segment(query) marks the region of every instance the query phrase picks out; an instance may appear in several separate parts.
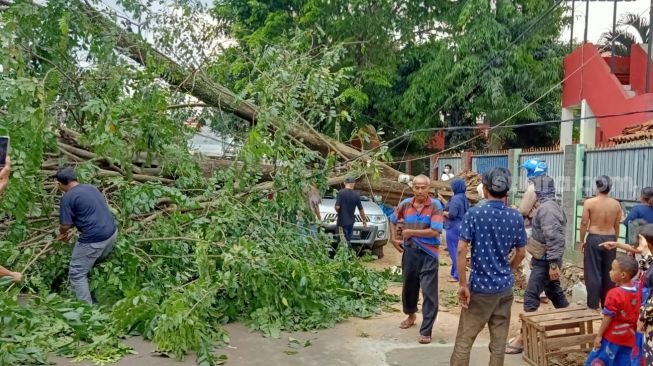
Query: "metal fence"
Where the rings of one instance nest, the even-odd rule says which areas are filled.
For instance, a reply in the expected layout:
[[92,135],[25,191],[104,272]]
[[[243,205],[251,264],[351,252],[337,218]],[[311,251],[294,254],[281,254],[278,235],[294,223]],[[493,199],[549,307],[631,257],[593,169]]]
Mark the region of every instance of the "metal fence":
[[[522,153],[519,157],[519,167],[528,160],[537,158],[545,161],[548,166],[548,175],[557,180],[556,182],[564,180],[564,154],[560,151],[553,151],[551,152],[536,152]],[[526,170],[519,168],[519,174],[518,191],[523,192],[526,190],[527,184]],[[557,193],[561,195],[561,191]]]
[[652,167],[653,159],[653,147],[632,147],[628,148],[604,148],[587,150],[585,156],[585,171],[582,184],[583,184],[583,193],[586,198],[595,194],[595,181],[597,176],[606,175],[612,178],[613,184],[611,195],[615,198],[621,200],[628,200],[635,201],[639,199],[641,188],[649,186],[653,186],[653,171]]
[[472,157],[472,170],[478,174],[482,174],[496,167],[508,168],[508,154],[501,154],[499,155],[481,155]]

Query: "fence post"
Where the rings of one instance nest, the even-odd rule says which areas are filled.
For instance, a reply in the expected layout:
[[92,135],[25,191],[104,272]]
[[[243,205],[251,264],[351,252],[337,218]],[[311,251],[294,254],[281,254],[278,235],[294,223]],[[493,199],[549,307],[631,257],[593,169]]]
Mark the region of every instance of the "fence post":
[[472,169],[472,159],[473,153],[470,151],[463,151],[461,155],[462,161],[463,170],[467,171],[471,171]]
[[582,254],[576,249],[578,222],[576,213],[578,200],[582,198],[582,188],[584,171],[585,151],[585,145],[577,144],[579,145],[568,145],[564,147],[564,163],[563,174],[564,180],[562,190],[562,207],[567,219],[566,234],[566,244],[565,255],[566,259],[578,264],[582,263]]
[[519,184],[519,160],[522,150],[518,148],[516,149],[510,149],[508,152],[508,169],[510,170],[512,178],[512,184],[510,189],[509,198],[509,203],[514,204],[517,196]]
[[437,165],[439,158],[437,155],[432,155],[430,158],[430,173],[429,175],[431,180],[436,180],[438,179],[437,172]]

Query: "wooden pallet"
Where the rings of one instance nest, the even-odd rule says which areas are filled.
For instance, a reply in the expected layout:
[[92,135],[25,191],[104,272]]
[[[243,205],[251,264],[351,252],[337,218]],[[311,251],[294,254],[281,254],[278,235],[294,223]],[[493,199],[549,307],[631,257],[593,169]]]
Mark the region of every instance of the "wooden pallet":
[[528,364],[536,366],[548,366],[548,356],[561,355],[578,352],[587,352],[591,350],[593,340],[596,336],[593,322],[601,320],[601,316],[596,310],[592,310],[585,307],[571,307],[567,308],[548,311],[525,313],[519,315],[522,322],[522,333],[524,344],[523,358]]

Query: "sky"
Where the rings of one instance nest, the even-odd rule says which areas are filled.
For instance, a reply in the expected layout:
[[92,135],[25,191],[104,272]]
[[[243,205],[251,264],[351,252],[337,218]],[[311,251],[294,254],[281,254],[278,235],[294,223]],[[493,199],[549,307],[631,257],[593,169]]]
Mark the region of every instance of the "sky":
[[[589,8],[588,33],[588,42],[597,44],[600,38],[602,33],[612,29],[613,9],[614,5],[614,1],[589,1]],[[628,13],[634,13],[642,15],[647,18],[649,17],[649,9],[651,4],[651,0],[636,0],[634,1],[619,1],[617,4],[617,20],[622,15]],[[584,27],[587,1],[575,1],[574,22],[574,39],[578,42],[582,42],[584,34]],[[569,43],[570,35],[570,26],[563,30],[562,39]],[[571,1],[567,0],[567,4],[571,9]],[[571,16],[571,10],[567,13]]]

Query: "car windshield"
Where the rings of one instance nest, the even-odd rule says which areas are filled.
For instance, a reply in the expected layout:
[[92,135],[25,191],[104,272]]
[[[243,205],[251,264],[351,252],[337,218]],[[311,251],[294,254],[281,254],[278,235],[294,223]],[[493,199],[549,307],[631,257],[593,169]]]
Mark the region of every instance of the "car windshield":
[[[325,199],[335,199],[337,194],[337,191],[334,190],[333,192],[326,192],[324,196],[322,197]],[[360,195],[360,197],[361,201],[365,202],[372,201],[372,199],[370,197],[363,194],[362,193],[362,192],[357,190],[356,192]]]

